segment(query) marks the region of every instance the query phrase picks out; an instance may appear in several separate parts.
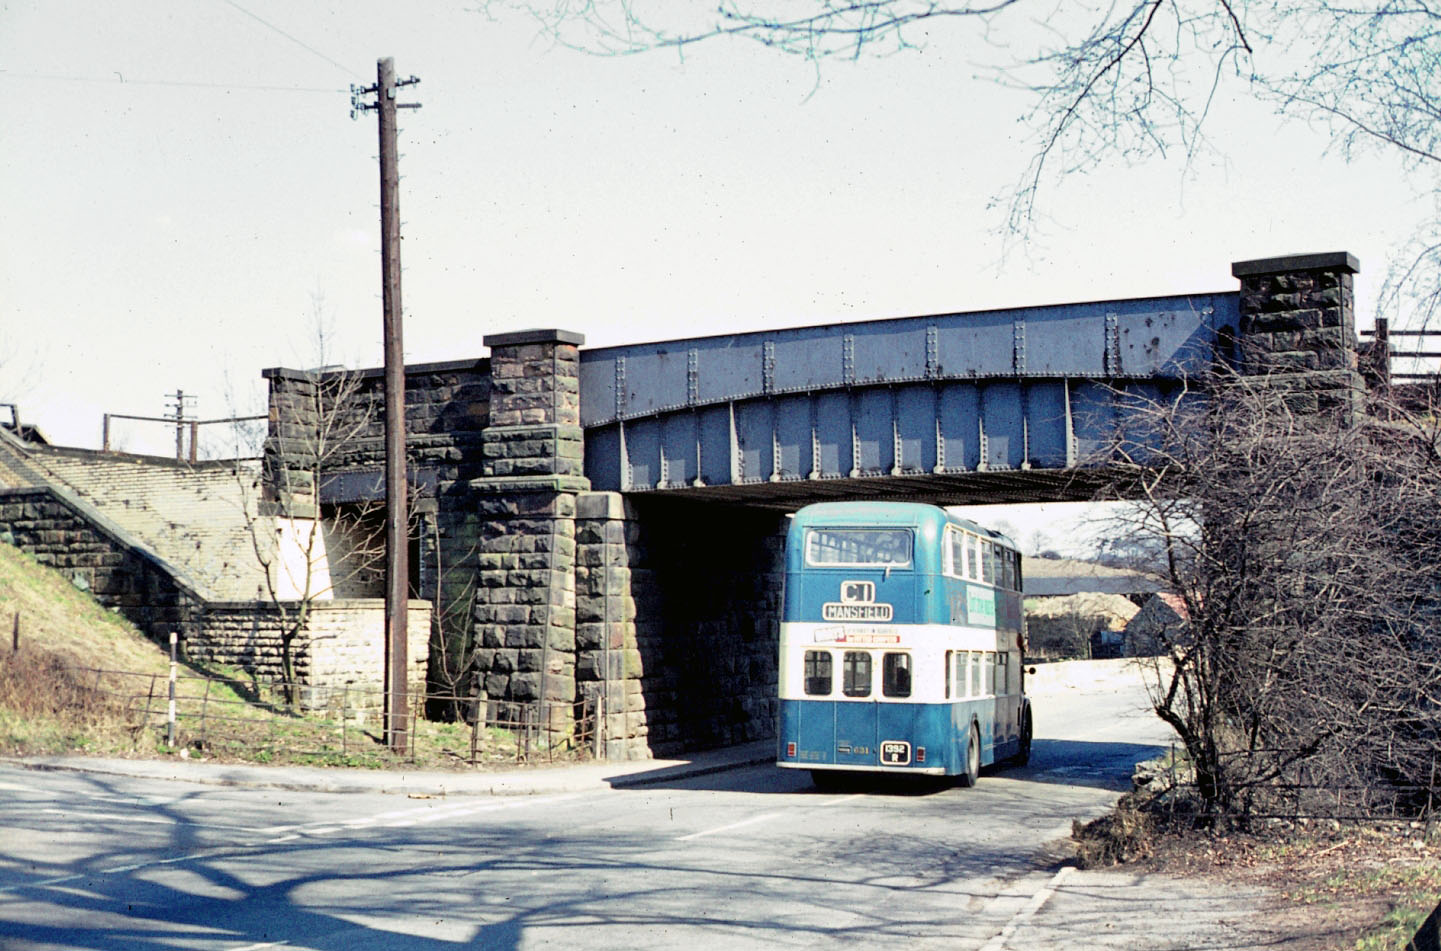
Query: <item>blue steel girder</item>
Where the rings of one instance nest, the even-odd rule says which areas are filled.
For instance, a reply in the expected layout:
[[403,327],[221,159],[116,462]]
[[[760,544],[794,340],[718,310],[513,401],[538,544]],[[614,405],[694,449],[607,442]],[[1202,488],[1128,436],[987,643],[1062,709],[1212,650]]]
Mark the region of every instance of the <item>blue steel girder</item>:
[[1210,364],[1219,334],[1237,326],[1237,294],[1223,293],[907,318],[662,342],[581,351],[580,385],[587,474],[595,488],[635,492],[846,479],[873,483],[877,478],[1072,469],[1106,441],[1119,423],[1117,392],[1163,393]]

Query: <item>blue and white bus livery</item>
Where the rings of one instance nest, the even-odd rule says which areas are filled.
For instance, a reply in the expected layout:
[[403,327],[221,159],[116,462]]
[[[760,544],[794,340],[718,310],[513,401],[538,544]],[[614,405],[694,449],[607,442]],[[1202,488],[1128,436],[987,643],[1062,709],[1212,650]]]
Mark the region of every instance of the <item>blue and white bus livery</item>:
[[848,772],[888,772],[953,776],[973,786],[982,767],[1005,760],[1023,765],[1030,757],[1032,714],[1023,690],[1020,556],[1008,538],[933,506],[910,503],[855,502],[808,505],[793,517],[787,537],[785,593],[780,636],[778,766],[810,770],[820,786]]

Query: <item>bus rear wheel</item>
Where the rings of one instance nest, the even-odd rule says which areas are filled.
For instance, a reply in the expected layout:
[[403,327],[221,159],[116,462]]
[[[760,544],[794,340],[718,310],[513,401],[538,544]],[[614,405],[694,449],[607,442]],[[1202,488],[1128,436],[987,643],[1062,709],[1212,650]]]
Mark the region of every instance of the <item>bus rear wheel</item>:
[[1030,759],[1032,744],[1033,729],[1030,711],[1027,709],[1023,716],[1022,727],[1020,735],[1018,752],[1011,758],[1011,764],[1017,766],[1026,766]]
[[958,785],[965,787],[974,787],[978,781],[980,769],[980,742],[978,732],[973,724],[969,733],[965,759],[964,770],[957,778]]

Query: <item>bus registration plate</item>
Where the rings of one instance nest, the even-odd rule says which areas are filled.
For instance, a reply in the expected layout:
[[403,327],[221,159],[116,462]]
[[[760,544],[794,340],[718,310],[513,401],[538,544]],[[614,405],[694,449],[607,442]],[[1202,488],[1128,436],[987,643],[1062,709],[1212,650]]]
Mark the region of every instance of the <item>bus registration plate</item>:
[[911,760],[911,746],[909,742],[903,741],[883,741],[880,747],[881,763],[888,765],[908,765]]

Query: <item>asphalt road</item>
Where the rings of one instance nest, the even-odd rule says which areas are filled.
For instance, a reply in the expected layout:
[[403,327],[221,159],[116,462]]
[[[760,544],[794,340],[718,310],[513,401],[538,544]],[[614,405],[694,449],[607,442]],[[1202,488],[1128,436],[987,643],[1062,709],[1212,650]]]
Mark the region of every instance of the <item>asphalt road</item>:
[[595,788],[533,796],[433,798],[227,788],[153,779],[0,767],[0,947],[7,949],[359,949],[718,948],[874,946],[997,950],[1005,944],[1007,928],[1056,874],[1044,857],[1075,819],[1100,814],[1123,788],[1133,762],[1158,753],[1166,733],[1142,712],[1139,688],[1062,691],[1037,698],[1037,739],[1031,767],[985,773],[976,789],[878,785],[822,795],[804,773],[760,765],[629,789]]

